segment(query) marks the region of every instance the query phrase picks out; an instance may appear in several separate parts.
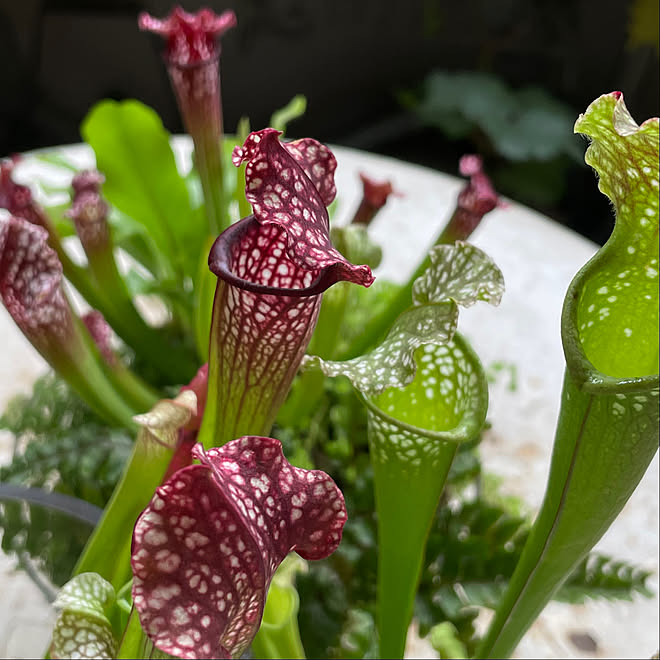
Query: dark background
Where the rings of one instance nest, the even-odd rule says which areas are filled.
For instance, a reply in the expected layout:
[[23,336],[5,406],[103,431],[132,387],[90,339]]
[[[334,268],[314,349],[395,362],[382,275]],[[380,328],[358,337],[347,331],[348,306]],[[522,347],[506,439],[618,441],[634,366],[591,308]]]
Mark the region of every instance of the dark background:
[[[217,11],[234,8],[240,24],[223,38],[222,81],[226,131],[233,131],[240,116],[249,115],[253,129],[265,126],[273,110],[286,104],[296,92],[308,96],[308,113],[291,126],[290,133],[388,154],[454,173],[459,154],[475,149],[473,145],[447,141],[442,135],[415,122],[396,100],[395,92],[415,86],[433,69],[492,72],[514,88],[536,83],[580,114],[597,95],[620,89],[633,116],[639,121],[658,114],[658,47],[639,42],[629,30],[634,2],[594,0],[407,0],[236,0],[205,3]],[[181,124],[160,53],[160,40],[137,31],[136,18],[141,9],[163,17],[171,8],[170,0],[0,0],[0,155],[43,146],[80,141],[78,125],[93,103],[102,98],[137,98],[158,110],[168,130],[181,132]],[[539,209],[601,243],[611,230],[611,213],[606,199],[597,191],[591,170],[575,165],[561,200]],[[197,2],[181,3],[189,12],[203,6]],[[657,36],[657,23],[648,30]]]

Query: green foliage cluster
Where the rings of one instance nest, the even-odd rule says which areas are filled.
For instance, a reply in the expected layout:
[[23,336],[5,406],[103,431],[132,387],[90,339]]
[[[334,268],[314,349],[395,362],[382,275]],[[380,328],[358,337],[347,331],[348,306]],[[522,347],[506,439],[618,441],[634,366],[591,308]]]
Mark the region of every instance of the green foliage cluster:
[[442,71],[432,71],[417,90],[400,92],[399,99],[423,124],[436,129],[451,140],[469,140],[479,152],[497,161],[490,169],[498,189],[521,200],[539,204],[553,203],[562,196],[569,165],[582,164],[583,146],[578,137],[573,134],[575,111],[539,87],[530,87],[514,90],[493,74],[473,71],[453,73]]
[[90,525],[48,504],[48,492],[63,493],[101,507],[106,504],[119,478],[132,447],[132,440],[125,429],[108,428],[71,389],[67,384],[50,372],[36,381],[31,396],[19,395],[12,400],[0,420],[0,429],[12,433],[16,441],[12,462],[0,468],[0,483],[45,489],[40,502],[0,498],[0,528],[2,532],[2,550],[22,557],[26,552],[55,585],[62,585],[67,581],[91,531]]

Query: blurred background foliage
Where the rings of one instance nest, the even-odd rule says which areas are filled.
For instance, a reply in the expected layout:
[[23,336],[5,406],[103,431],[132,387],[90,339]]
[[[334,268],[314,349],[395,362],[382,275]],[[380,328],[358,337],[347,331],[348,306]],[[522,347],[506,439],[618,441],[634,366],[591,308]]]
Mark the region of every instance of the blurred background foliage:
[[[254,128],[265,126],[273,109],[284,105],[298,92],[308,97],[308,112],[291,126],[290,135],[312,135],[322,140],[383,153],[454,173],[458,156],[467,151],[482,151],[488,168],[505,194],[532,206],[601,243],[611,231],[611,210],[593,183],[593,174],[579,162],[585,146],[565,133],[579,113],[600,93],[622,89],[631,112],[639,121],[658,114],[658,0],[473,0],[461,3],[415,0],[403,4],[380,0],[215,0],[203,3],[217,10],[234,8],[240,24],[223,39],[222,75],[226,130],[234,131],[241,115],[249,115]],[[143,9],[162,16],[172,8],[168,0],[0,0],[0,154],[80,140],[78,125],[93,103],[102,98],[137,98],[157,109],[169,131],[182,130],[160,55],[161,44],[136,30],[136,15]],[[201,2],[185,0],[180,4],[192,12]]]

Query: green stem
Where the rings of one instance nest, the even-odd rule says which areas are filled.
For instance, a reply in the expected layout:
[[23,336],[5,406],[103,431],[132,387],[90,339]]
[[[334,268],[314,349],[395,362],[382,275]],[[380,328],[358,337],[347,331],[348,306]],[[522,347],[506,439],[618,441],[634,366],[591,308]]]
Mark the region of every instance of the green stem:
[[75,341],[75,346],[71,349],[73,354],[69,354],[65,352],[44,356],[61,377],[65,379],[76,391],[87,404],[104,419],[113,426],[122,426],[129,429],[136,428],[132,419],[138,410],[132,408],[111,383],[101,365],[101,357],[84,341],[83,329],[79,328],[80,332]]
[[[100,250],[88,255],[90,267],[98,283],[108,297],[108,305],[111,310],[108,320],[122,338],[130,345],[132,349],[142,356],[166,378],[176,383],[183,383],[189,380],[195,360],[185,351],[169,344],[164,339],[162,331],[147,324],[135,307],[124,282],[118,270],[112,249],[108,245],[108,249]],[[162,356],[168,356],[165,361]]]
[[252,650],[254,658],[260,658],[276,660],[285,659],[305,659],[305,654],[299,631],[297,617],[299,602],[297,592],[292,586],[281,587],[273,582],[269,590],[265,608],[263,621],[252,643]]
[[86,572],[97,572],[118,590],[131,578],[130,553],[132,534],[136,520],[147,505],[163,478],[174,450],[163,446],[153,441],[146,441],[138,437],[128,464],[121,480],[114,492],[97,527],[90,538],[74,570],[74,575]]
[[216,237],[229,226],[228,206],[224,188],[224,167],[222,157],[222,139],[215,135],[211,130],[209,135],[204,135],[195,140],[195,161],[203,192],[210,236]]
[[158,400],[159,396],[158,392],[148,385],[131,370],[123,364],[119,363],[118,365],[106,365],[106,373],[108,378],[115,390],[119,392],[126,401],[138,412],[144,412],[151,409]]
[[515,571],[490,627],[477,652],[479,658],[508,658],[526,631],[576,566],[594,546],[615,519],[638,484],[657,450],[657,391],[625,393],[617,392],[599,394],[578,389],[568,372],[565,377],[562,404],[546,493],[540,510]]
[[208,256],[215,238],[210,235],[206,240],[203,252],[200,257],[194,291],[194,324],[195,338],[198,355],[203,363],[209,360],[209,345],[214,296],[217,278],[210,270],[208,266]]
[[380,658],[403,658],[407,633],[413,613],[414,599],[422,568],[427,538],[450,467],[458,448],[458,444],[449,442],[443,444],[435,463],[424,463],[417,468],[402,472],[400,463],[392,461],[383,462],[373,461],[376,508],[378,519],[378,587],[380,647]]
[[152,646],[151,642],[142,630],[137,612],[134,608],[131,613],[117,652],[116,659],[130,659],[145,658],[149,657],[146,651],[150,651]]

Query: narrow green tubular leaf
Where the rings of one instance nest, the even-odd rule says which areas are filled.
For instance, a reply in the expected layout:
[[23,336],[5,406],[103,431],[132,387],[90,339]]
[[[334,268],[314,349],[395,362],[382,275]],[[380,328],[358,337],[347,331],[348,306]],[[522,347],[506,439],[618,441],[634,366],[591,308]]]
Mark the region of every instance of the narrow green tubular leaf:
[[368,407],[370,456],[374,469],[374,483],[379,534],[378,585],[380,645],[380,657],[402,658],[429,529],[459,442],[471,440],[478,434],[485,420],[488,397],[487,380],[478,359],[465,340],[455,334],[458,317],[458,304],[469,306],[480,300],[497,305],[504,290],[503,275],[486,254],[474,246],[458,241],[453,245],[435,246],[429,257],[430,267],[410,286],[414,304],[401,314],[382,343],[366,355],[342,362],[327,361],[315,356],[305,357],[306,367],[318,367],[328,376],[347,375]]
[[151,498],[155,489],[161,482],[174,452],[178,437],[178,430],[186,425],[197,412],[197,397],[192,390],[184,390],[173,400],[160,400],[150,412],[136,416],[135,420],[141,427],[131,456],[123,476],[106,508],[103,516],[91,537],[75,569],[74,573],[97,572],[117,590],[131,578],[130,561],[131,539],[135,522]]
[[379,540],[378,581],[380,657],[403,658],[407,630],[412,616],[414,599],[422,565],[428,532],[452,462],[460,442],[472,440],[479,432],[485,420],[488,401],[488,385],[483,369],[476,355],[462,337],[455,335],[454,339],[442,345],[426,345],[415,353],[417,372],[415,380],[403,389],[392,388],[374,396],[362,396],[368,409],[370,454],[373,465]]
[[216,281],[214,274],[208,268],[208,255],[215,239],[209,236],[200,257],[194,291],[194,329],[197,352],[202,362],[208,362],[209,356],[209,341]]
[[112,627],[107,615],[107,610],[115,602],[115,590],[108,582],[95,573],[85,573],[75,577],[60,590],[54,606],[61,609],[54,628],[50,655],[54,658],[114,658],[117,645],[113,635]]
[[619,92],[596,99],[576,123],[575,129],[593,140],[584,159],[600,173],[600,189],[612,199],[617,213],[615,229],[609,241],[577,275],[571,284],[565,300],[562,319],[562,336],[567,367],[548,485],[542,506],[513,577],[476,657],[508,657],[530,625],[573,570],[614,521],[643,476],[658,447],[658,118],[652,119],[637,127],[628,113]]

